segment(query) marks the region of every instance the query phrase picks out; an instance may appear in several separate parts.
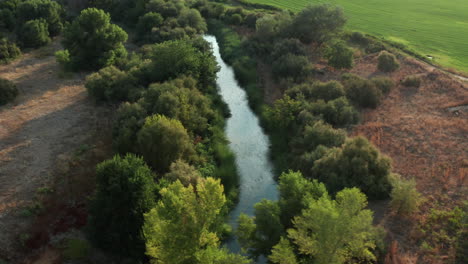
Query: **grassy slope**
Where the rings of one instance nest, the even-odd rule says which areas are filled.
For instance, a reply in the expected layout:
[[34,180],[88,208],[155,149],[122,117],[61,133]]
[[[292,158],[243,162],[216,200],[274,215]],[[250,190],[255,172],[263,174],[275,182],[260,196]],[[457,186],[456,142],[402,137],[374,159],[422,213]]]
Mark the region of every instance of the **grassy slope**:
[[333,0],[329,1],[324,0],[246,0],[255,3],[267,4],[296,11],[310,4],[317,3],[331,2],[343,7],[348,19],[348,28],[373,34],[387,39],[404,43],[421,54],[433,56],[436,62],[446,67],[450,67],[468,73],[468,0]]

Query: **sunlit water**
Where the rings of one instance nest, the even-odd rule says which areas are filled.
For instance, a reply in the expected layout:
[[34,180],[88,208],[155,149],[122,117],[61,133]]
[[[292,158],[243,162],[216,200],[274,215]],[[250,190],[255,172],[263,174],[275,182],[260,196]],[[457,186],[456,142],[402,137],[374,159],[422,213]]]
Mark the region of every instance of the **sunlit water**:
[[[268,138],[262,130],[257,117],[249,107],[245,91],[240,87],[235,79],[233,69],[224,62],[221,58],[218,44],[214,36],[204,36],[205,40],[212,44],[214,54],[218,64],[221,68],[217,75],[217,83],[219,92],[223,99],[228,105],[232,116],[228,119],[225,131],[228,139],[230,142],[229,146],[236,156],[236,164],[240,178],[240,189],[239,202],[233,211],[229,214],[229,222],[236,230],[238,217],[242,213],[252,216],[254,212],[253,206],[262,199],[277,200],[278,195],[277,186],[272,173],[273,166],[268,158],[269,144]],[[231,251],[236,253],[240,252],[240,247],[236,238],[234,238],[225,243]],[[258,263],[264,263],[264,259],[260,259]]]

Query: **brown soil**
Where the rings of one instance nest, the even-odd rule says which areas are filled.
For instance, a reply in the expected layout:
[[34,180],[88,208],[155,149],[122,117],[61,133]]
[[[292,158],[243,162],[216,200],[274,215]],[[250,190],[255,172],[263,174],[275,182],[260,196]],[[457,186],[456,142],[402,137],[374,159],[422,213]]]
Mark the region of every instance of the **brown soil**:
[[[57,182],[67,181],[70,167],[68,164],[83,154],[77,150],[81,149],[85,152],[107,145],[98,141],[97,133],[109,127],[109,111],[103,107],[97,107],[87,96],[87,92],[83,85],[85,74],[75,74],[66,79],[58,77],[60,70],[53,55],[60,47],[58,39],[49,46],[26,54],[20,59],[8,65],[0,66],[0,77],[13,81],[19,89],[21,95],[13,102],[0,108],[0,259],[16,260],[25,255],[32,236],[31,223],[35,222],[35,228],[47,230],[49,222],[45,221],[38,226],[36,217],[30,215],[32,204],[36,204],[36,209],[44,208],[48,211],[51,200],[38,192],[38,188],[43,187],[54,189]],[[62,203],[68,202],[68,196],[52,196]],[[44,218],[43,214],[37,218]]]

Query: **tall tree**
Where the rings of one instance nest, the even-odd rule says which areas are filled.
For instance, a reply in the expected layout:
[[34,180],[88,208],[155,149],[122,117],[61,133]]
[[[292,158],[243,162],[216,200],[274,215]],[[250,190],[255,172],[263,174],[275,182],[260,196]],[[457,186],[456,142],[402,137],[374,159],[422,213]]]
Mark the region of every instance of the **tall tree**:
[[219,249],[219,240],[218,235],[222,222],[222,211],[226,203],[226,199],[223,193],[224,189],[219,180],[207,178],[199,181],[196,187],[190,185],[185,187],[178,180],[160,191],[161,199],[158,203],[145,217],[144,232],[146,240],[146,253],[151,259],[152,263],[171,264],[237,263],[248,263],[245,259],[239,256],[235,256]]
[[127,53],[123,44],[127,39],[128,35],[124,30],[116,25],[110,23],[111,19],[109,14],[101,10],[94,8],[89,8],[82,11],[80,14],[64,31],[62,45],[69,51],[71,63],[75,69],[94,70],[114,64],[120,58],[126,57]]
[[[336,196],[336,200],[331,200],[330,196],[323,196],[317,200],[309,200],[308,207],[304,210],[300,216],[295,217],[294,222],[294,227],[288,230],[288,237],[296,247],[301,257],[305,263],[324,264],[340,264],[357,259],[361,260],[374,261],[375,257],[371,251],[375,246],[375,229],[372,225],[373,216],[370,210],[364,209],[367,205],[367,200],[365,195],[356,188],[341,190]],[[281,243],[274,247],[270,260],[277,264],[296,263],[291,253],[291,247],[283,239]]]
[[141,158],[139,158],[132,154],[128,154],[124,157],[116,156],[112,159],[103,162],[98,165],[96,171],[96,179],[97,181],[96,192],[91,202],[89,223],[90,229],[90,234],[97,246],[118,255],[128,257],[141,258],[144,253],[144,242],[142,230],[144,216],[143,214],[149,211],[155,203],[155,185],[152,173],[150,169]]

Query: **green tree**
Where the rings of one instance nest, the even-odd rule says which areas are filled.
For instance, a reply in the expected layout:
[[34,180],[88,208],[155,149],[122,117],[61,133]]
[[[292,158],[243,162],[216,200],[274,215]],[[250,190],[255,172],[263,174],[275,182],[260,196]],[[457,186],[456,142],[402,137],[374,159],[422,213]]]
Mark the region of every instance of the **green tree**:
[[[220,181],[212,178],[207,178],[198,182],[196,187],[191,185],[184,187],[178,180],[160,191],[161,198],[157,205],[145,216],[144,232],[146,240],[146,253],[151,259],[152,263],[177,264],[233,263],[248,263],[244,258],[230,254],[225,251],[219,249],[219,240],[218,236],[222,223],[222,214],[226,201]],[[237,260],[241,262],[233,262]]]
[[[359,260],[375,261],[376,259],[371,250],[376,247],[375,240],[375,229],[372,225],[373,218],[371,210],[366,209],[367,203],[366,196],[356,188],[341,190],[336,196],[336,200],[331,200],[329,196],[323,196],[316,200],[310,200],[308,207],[304,210],[300,216],[295,217],[293,222],[294,228],[288,230],[288,236],[297,247],[301,255],[306,255],[307,263],[322,264],[339,264]],[[290,251],[284,241],[283,243],[273,249],[271,260],[280,260],[273,263],[286,263],[277,256],[286,254],[291,260]]]
[[390,192],[390,184],[388,178],[391,171],[391,161],[388,157],[384,156],[366,139],[362,137],[347,139],[341,148],[333,148],[328,150],[325,156],[315,162],[312,171],[312,176],[325,184],[330,192],[334,193],[346,187],[358,187],[367,195],[372,199],[379,199],[388,197]]
[[12,82],[8,80],[1,78],[0,79],[0,106],[5,104],[13,100],[18,94],[18,90],[15,84]]
[[275,78],[280,79],[284,78],[286,79],[290,79],[294,81],[299,82],[305,79],[311,72],[313,67],[306,56],[300,56],[289,53],[282,56],[275,60],[272,67],[272,73],[274,74]]
[[50,0],[27,0],[18,5],[16,13],[17,18],[19,24],[23,24],[30,20],[43,19],[47,26],[48,31],[47,35],[54,36],[58,35],[62,31],[63,27],[63,17],[64,11],[62,7],[58,2]]
[[137,135],[138,152],[142,154],[148,164],[152,166],[156,170],[162,172],[167,172],[171,163],[179,159],[189,159],[194,152],[193,145],[187,131],[180,122],[179,120],[167,118],[166,116],[160,115],[152,115],[154,116],[147,117],[144,125]]
[[103,68],[97,72],[87,76],[85,86],[87,89],[89,94],[94,97],[98,101],[122,101],[129,100],[130,94],[132,90],[136,89],[136,81],[129,74],[125,72],[120,70],[114,66],[109,66],[104,68]]
[[197,186],[197,183],[202,177],[199,171],[194,167],[188,164],[182,160],[177,160],[171,164],[169,172],[164,175],[164,179],[165,178],[172,182],[179,181],[186,187],[190,185],[195,186],[193,187]]
[[150,168],[146,165],[142,159],[132,154],[128,154],[124,157],[118,156],[97,165],[96,172],[96,192],[91,202],[89,222],[89,233],[96,245],[101,248],[120,256],[130,256],[136,258],[141,258],[144,253],[144,240],[142,230],[144,219],[144,214],[152,208],[155,203],[155,185]]
[[123,44],[127,39],[127,33],[122,29],[116,25],[110,23],[111,19],[109,14],[101,10],[94,8],[89,8],[82,11],[80,14],[64,31],[62,45],[69,51],[71,61],[73,68],[81,70],[93,70],[114,64],[118,59],[125,58],[127,54],[126,50]]
[[418,211],[420,205],[422,201],[421,194],[417,191],[416,186],[416,182],[414,179],[406,180],[402,179],[400,175],[392,174],[392,177],[390,177],[390,182],[392,186],[392,190],[390,195],[391,199],[390,205],[393,211],[401,215],[409,215]]
[[300,172],[288,171],[290,172],[284,172],[280,175],[278,188],[280,194],[279,205],[281,212],[281,222],[286,227],[291,227],[291,222],[294,217],[299,215],[307,206],[309,199],[317,199],[328,194],[325,185],[315,180],[311,181],[304,178]]
[[298,264],[298,262],[296,256],[294,252],[294,249],[289,240],[282,237],[279,243],[273,247],[271,254],[268,258],[272,263],[283,264]]
[[18,39],[22,47],[31,48],[36,48],[48,44],[51,40],[49,36],[47,23],[42,19],[37,19],[35,20],[31,20],[22,25],[18,33]]
[[394,55],[384,50],[385,51],[381,51],[378,57],[378,68],[380,71],[387,72],[392,72],[397,70],[400,66],[398,61]]
[[164,20],[162,16],[158,13],[154,12],[149,12],[145,14],[146,15],[140,17],[136,26],[136,29],[137,37],[142,40],[147,40],[149,39],[147,35],[150,34],[153,28],[161,26]]
[[137,134],[145,122],[145,118],[147,117],[147,113],[143,107],[138,103],[130,103],[126,102],[126,103],[121,104],[117,112],[113,127],[113,145],[114,149],[118,152],[122,154],[129,152],[137,152],[137,146],[134,145],[137,140]]
[[323,4],[321,5],[312,5],[305,8],[298,14],[296,16],[293,21],[288,33],[293,37],[300,39],[304,43],[309,43],[313,42],[320,45],[330,39],[340,31],[345,24],[346,20],[342,9],[328,4]]
[[297,85],[287,90],[286,89],[286,94],[290,96],[291,98],[296,99],[304,99],[308,101],[313,101],[321,99],[328,102],[328,101],[336,99],[345,95],[344,87],[340,83],[336,81],[331,81],[327,82],[312,82],[314,83],[307,82]]
[[21,55],[21,51],[20,50],[16,45],[15,43],[9,41],[5,38],[0,38],[0,64],[5,63],[7,63],[14,59],[15,59]]
[[181,27],[189,27],[195,29],[197,33],[202,33],[206,31],[207,31],[207,25],[204,19],[201,15],[198,10],[194,9],[190,8],[192,9],[186,9],[182,10],[182,11],[177,19],[178,22]]
[[265,199],[255,205],[255,216],[251,218],[244,214],[241,214],[238,220],[239,223],[237,233],[241,244],[244,249],[248,249],[250,254],[257,257],[263,254],[268,254],[273,246],[278,243],[280,238],[284,233],[284,228],[280,220],[280,208],[277,202],[270,201]]
[[370,80],[364,79],[356,75],[347,75],[343,81],[346,93],[346,97],[352,102],[357,105],[364,108],[376,108],[379,104],[382,97],[382,92],[376,87],[375,83]]
[[353,53],[352,49],[349,48],[344,41],[334,41],[328,48],[325,53],[325,58],[329,59],[328,60],[328,64],[333,67],[337,69],[348,69],[352,68],[353,62]]

